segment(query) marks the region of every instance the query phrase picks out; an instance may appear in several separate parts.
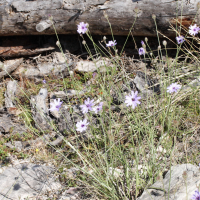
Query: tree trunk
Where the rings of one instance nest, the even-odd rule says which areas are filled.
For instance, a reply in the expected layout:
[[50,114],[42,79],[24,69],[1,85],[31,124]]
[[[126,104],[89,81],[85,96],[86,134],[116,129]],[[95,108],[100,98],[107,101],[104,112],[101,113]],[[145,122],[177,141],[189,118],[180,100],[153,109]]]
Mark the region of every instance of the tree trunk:
[[[176,22],[175,21],[176,17],[187,27],[192,23],[198,10],[196,0],[119,0],[0,0],[0,36],[17,35],[28,35],[51,34],[55,34],[55,32],[49,21],[49,16],[52,16],[55,27],[58,34],[77,34],[77,25],[82,21],[89,24],[90,33],[98,35],[110,35],[111,33],[109,24],[104,15],[106,13],[112,26],[113,35],[127,35],[136,18],[132,33],[136,36],[156,36],[156,30],[154,21],[152,18],[152,14],[156,14],[156,20],[159,31],[168,36],[173,36],[176,34],[172,31],[168,30],[171,22],[175,26]],[[198,15],[194,22],[198,22]]]

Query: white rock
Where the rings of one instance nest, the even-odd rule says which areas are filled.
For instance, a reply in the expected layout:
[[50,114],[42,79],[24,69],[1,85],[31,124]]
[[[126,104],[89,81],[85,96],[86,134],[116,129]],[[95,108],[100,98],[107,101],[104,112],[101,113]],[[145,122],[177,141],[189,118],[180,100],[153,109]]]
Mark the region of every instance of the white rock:
[[97,71],[98,68],[100,68],[100,72],[106,72],[106,67],[113,67],[113,64],[111,64],[110,60],[106,58],[99,60],[95,62],[96,61],[92,62],[94,61],[89,61],[85,60],[77,62],[76,65],[75,70],[82,72],[92,72]]
[[24,200],[29,198],[34,199],[39,195],[42,193],[49,191],[61,189],[62,187],[60,183],[55,181],[54,174],[55,169],[52,167],[42,165],[38,165],[30,163],[26,163],[28,164],[22,164],[16,165],[12,167],[9,167],[3,171],[0,175],[0,198],[3,199],[19,199]]

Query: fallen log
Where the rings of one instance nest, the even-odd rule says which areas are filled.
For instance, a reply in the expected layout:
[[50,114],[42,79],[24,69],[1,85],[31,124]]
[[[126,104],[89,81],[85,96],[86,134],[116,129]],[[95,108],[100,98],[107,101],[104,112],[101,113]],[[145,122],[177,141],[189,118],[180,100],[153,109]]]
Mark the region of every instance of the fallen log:
[[169,30],[169,23],[176,24],[176,18],[184,25],[188,27],[193,21],[199,24],[199,13],[196,19],[194,19],[198,9],[196,0],[184,0],[179,1],[165,0],[94,0],[37,0],[33,1],[17,0],[0,0],[0,36],[17,35],[26,35],[55,34],[55,29],[49,24],[49,16],[53,17],[53,22],[58,33],[61,34],[77,34],[77,24],[83,21],[88,23],[90,27],[89,28],[92,34],[101,35],[111,35],[110,25],[105,17],[105,12],[108,17],[111,24],[114,35],[127,35],[136,17],[137,17],[133,30],[133,35],[138,36],[156,36],[156,32],[154,20],[152,18],[152,14],[155,14],[158,27],[158,30],[168,36],[175,36],[174,32]]

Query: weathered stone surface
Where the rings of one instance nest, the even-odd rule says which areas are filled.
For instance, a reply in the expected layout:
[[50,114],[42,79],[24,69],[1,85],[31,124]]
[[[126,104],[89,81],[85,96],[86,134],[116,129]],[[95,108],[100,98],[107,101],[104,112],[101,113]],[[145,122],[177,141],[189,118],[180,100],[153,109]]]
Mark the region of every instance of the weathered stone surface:
[[143,96],[152,95],[153,95],[153,92],[157,93],[161,92],[160,91],[159,85],[154,86],[155,82],[155,81],[151,79],[151,77],[140,71],[138,71],[135,78],[134,77],[134,82],[137,88],[143,95]]
[[105,58],[97,61],[89,61],[85,60],[77,62],[76,65],[75,70],[82,72],[92,72],[97,71],[98,68],[100,71],[101,72],[106,72],[106,67],[112,67],[113,65],[110,61],[109,59]]
[[46,104],[47,96],[47,89],[45,88],[41,88],[38,95],[34,96],[31,97],[31,109],[33,117],[35,124],[35,125],[38,129],[45,130],[52,130],[51,121],[51,119],[48,114],[48,109]]
[[5,93],[5,104],[6,108],[13,107],[15,107],[15,95],[17,87],[17,81],[13,80],[15,81],[9,81],[7,85],[7,89]]
[[8,200],[6,199],[11,199],[15,200],[20,199],[24,200],[28,198],[35,199],[37,199],[37,196],[40,195],[45,192],[55,190],[61,189],[62,187],[60,183],[55,181],[54,173],[55,169],[53,167],[42,165],[38,165],[30,163],[25,163],[23,164],[19,164],[12,167],[9,167],[3,171],[0,175],[0,198],[3,199]]
[[[199,167],[195,166],[191,164],[180,164],[182,165],[178,165],[171,168],[171,171],[168,171],[164,178],[157,181],[151,186],[143,192],[143,194],[136,200],[163,200],[167,199],[172,200],[189,200],[194,192],[198,187],[200,183],[200,172]],[[168,197],[169,194],[169,199]]]
[[13,126],[14,128],[14,125],[10,117],[8,117],[5,115],[2,117],[0,117],[0,131],[3,133],[9,133],[9,131],[10,131]]

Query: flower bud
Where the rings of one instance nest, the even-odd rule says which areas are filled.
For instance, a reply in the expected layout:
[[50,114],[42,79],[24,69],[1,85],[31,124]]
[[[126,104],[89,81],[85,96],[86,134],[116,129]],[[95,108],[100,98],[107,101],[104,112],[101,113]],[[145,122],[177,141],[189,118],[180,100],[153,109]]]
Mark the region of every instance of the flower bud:
[[70,76],[73,76],[74,74],[74,72],[73,71],[69,71]]
[[86,43],[85,39],[84,41],[83,39],[82,44],[85,45]]
[[200,9],[200,2],[197,3],[197,8]]
[[162,49],[161,48],[160,44],[158,47],[158,50]]
[[156,15],[154,14],[152,14],[152,18],[155,20],[156,19]]
[[57,40],[56,44],[60,49],[61,46],[59,40],[58,42]]
[[105,42],[107,38],[106,37],[105,35],[103,38],[103,39]]
[[166,48],[167,43],[166,39],[165,41],[164,39],[163,44]]
[[149,38],[145,37],[145,41],[147,44],[148,40],[148,39]]
[[108,16],[105,11],[103,13],[105,18],[108,19]]
[[150,54],[151,58],[153,55],[152,51]]

